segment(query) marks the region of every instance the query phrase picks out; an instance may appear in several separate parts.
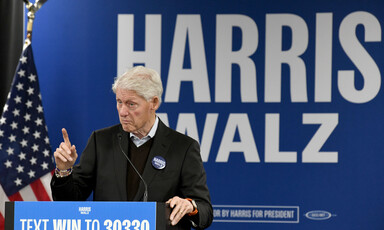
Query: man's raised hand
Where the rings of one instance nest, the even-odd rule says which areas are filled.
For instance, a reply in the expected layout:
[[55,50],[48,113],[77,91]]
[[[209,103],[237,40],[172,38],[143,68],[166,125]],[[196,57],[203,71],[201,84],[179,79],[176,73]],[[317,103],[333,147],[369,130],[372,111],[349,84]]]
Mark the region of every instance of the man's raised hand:
[[62,131],[63,138],[64,142],[61,142],[60,146],[56,150],[54,153],[55,161],[56,163],[56,167],[60,170],[65,170],[71,168],[74,164],[78,156],[77,153],[75,145],[71,145],[68,135],[68,134],[65,128],[63,128]]

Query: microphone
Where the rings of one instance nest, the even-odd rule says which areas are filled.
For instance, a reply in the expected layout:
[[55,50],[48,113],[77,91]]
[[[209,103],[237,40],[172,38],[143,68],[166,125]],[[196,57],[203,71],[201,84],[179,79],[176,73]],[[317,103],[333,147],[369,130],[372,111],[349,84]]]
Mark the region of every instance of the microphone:
[[148,198],[148,190],[147,185],[145,181],[142,177],[141,175],[131,161],[127,155],[124,151],[121,145],[122,135],[121,133],[118,133],[119,145],[121,151],[124,155],[128,161],[129,163],[137,174],[143,183],[145,188],[144,194],[143,197],[143,201],[146,202],[147,202]]

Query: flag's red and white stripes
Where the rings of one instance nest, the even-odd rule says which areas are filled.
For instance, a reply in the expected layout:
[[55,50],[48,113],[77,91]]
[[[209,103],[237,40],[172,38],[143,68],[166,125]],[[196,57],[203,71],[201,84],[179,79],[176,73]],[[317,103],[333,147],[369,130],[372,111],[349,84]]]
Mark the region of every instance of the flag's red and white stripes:
[[51,191],[50,186],[50,182],[52,177],[52,173],[49,173],[36,180],[18,192],[8,197],[5,193],[3,189],[0,184],[0,230],[4,230],[5,212],[5,202],[8,201],[51,201],[52,199]]

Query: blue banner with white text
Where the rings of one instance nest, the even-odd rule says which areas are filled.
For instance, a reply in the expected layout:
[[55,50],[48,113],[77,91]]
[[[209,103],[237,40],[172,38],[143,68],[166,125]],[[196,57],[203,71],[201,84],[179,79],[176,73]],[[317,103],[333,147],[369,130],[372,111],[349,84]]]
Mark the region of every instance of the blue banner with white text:
[[162,77],[164,92],[158,115],[162,121],[172,128],[193,137],[200,143],[214,210],[214,221],[209,230],[247,229],[321,229],[378,230],[384,228],[384,99],[382,87],[382,74],[384,67],[384,49],[382,28],[384,24],[384,2],[377,0],[322,1],[278,0],[261,1],[241,0],[182,1],[166,0],[57,1],[49,0],[36,14],[33,39],[35,61],[38,68],[46,120],[53,150],[62,142],[61,128],[65,127],[80,153],[92,131],[118,123],[115,96],[111,88],[114,78],[132,66],[143,64],[158,71]]
[[14,229],[66,230],[66,229],[77,230],[85,229],[89,230],[112,229],[140,229],[145,230],[156,229],[156,202],[15,202],[14,221]]

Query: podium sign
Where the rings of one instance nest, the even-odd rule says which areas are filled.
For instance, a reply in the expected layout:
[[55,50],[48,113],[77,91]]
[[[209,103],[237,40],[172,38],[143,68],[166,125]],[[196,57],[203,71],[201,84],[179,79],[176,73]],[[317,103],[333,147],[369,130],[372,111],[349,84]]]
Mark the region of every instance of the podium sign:
[[6,230],[14,229],[25,230],[37,229],[42,230],[105,230],[109,229],[114,230],[131,229],[148,230],[152,230],[156,229],[156,220],[157,202],[7,202],[6,207]]

